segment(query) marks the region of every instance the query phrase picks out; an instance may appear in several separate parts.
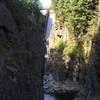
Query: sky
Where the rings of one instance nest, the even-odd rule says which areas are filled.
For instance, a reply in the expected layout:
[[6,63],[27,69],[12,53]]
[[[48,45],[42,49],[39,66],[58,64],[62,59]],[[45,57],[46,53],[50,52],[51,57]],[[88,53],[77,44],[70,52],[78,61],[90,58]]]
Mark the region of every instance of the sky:
[[44,8],[49,8],[51,4],[51,1],[53,0],[40,0],[40,1]]

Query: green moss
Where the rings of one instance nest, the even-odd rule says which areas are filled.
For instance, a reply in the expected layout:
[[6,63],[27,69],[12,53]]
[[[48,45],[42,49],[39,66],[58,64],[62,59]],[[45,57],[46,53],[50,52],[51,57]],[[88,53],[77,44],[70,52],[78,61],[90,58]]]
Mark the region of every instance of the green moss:
[[63,40],[58,38],[55,40],[55,47],[61,55],[63,54],[64,44]]
[[55,47],[61,55],[65,56],[69,56],[73,54],[75,54],[77,57],[82,56],[83,52],[83,50],[82,43],[78,42],[76,46],[72,41],[68,41],[67,43],[64,43],[62,39],[57,38],[55,41]]
[[66,46],[64,49],[63,53],[65,56],[68,55],[69,55],[69,56],[73,54],[77,56],[78,58],[81,54],[81,49],[76,47],[72,47],[74,46],[70,47],[72,46]]
[[71,45],[67,45],[64,49],[63,54],[65,55],[69,55],[76,52],[78,50],[76,48]]
[[55,41],[55,47],[58,49],[64,44],[62,39],[57,38]]

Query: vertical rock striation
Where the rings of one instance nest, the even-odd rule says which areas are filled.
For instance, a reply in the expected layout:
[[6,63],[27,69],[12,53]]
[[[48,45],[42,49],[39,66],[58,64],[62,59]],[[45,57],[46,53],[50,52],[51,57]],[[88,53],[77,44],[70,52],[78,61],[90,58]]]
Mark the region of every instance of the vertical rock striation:
[[[46,51],[44,43],[40,35],[35,34],[40,32],[36,30],[34,24],[35,26],[34,21],[32,24],[28,18],[28,14],[24,15],[24,12],[21,14],[22,18],[19,16],[18,10],[20,12],[18,8],[15,7],[16,4],[15,1],[11,0],[7,1],[8,0],[5,0],[5,2],[2,0],[0,2],[0,100],[43,100],[42,78],[44,68],[44,64],[45,60],[44,55]],[[15,13],[13,12],[16,11]],[[32,29],[30,28],[33,27]]]

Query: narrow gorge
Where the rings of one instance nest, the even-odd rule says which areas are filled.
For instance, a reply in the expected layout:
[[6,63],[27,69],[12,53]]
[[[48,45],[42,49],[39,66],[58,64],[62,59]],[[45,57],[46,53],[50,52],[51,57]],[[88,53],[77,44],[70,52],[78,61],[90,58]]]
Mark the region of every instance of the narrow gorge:
[[[42,0],[0,0],[0,100],[100,100],[100,67],[99,69],[100,63],[100,21],[100,0],[52,0],[52,3],[49,3],[49,7],[47,6],[43,8]],[[44,2],[46,6],[48,0]]]

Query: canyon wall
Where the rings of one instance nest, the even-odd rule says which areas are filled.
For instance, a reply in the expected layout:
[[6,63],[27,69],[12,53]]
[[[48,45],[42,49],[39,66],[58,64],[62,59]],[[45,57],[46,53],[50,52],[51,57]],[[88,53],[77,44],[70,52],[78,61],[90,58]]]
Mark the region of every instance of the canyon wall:
[[43,76],[44,66],[45,60],[44,55],[46,51],[45,45],[43,40],[42,37],[42,33],[43,33],[41,25],[38,22],[41,20],[39,19],[35,19],[40,17],[38,16],[43,16],[37,11],[38,14],[36,14],[34,10],[33,14],[34,12],[34,16],[32,16],[32,13],[31,6],[27,6],[29,5],[24,1],[12,0],[0,0],[0,100],[43,100],[42,76]]

